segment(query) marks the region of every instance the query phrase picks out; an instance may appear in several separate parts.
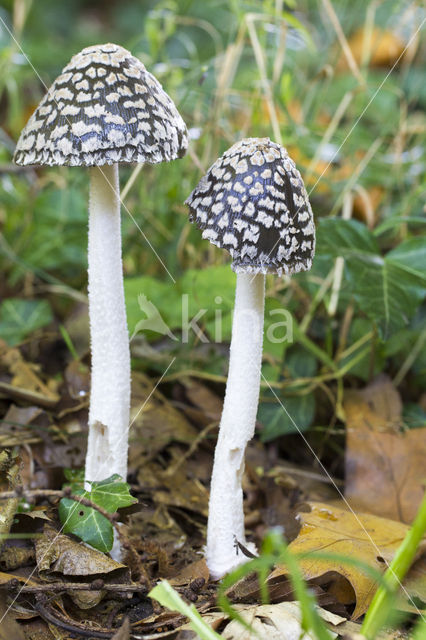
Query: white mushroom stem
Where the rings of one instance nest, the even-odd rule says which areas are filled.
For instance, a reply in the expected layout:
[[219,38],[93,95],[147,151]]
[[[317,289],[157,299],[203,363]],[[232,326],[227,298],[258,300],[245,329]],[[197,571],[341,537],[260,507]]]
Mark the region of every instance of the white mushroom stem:
[[254,545],[247,545],[245,538],[242,481],[246,445],[254,435],[260,384],[263,335],[265,276],[261,274],[237,273],[237,280],[228,376],[224,403],[214,461],[210,494],[206,555],[207,564],[212,578],[217,579],[248,559],[236,547],[236,540],[254,551]]
[[118,473],[125,481],[127,474],[128,434],[130,399],[130,361],[129,340],[125,308],[121,251],[120,206],[118,172],[118,164],[91,168],[89,216],[88,280],[92,370],[89,418],[89,432],[85,474],[86,481],[102,480]]

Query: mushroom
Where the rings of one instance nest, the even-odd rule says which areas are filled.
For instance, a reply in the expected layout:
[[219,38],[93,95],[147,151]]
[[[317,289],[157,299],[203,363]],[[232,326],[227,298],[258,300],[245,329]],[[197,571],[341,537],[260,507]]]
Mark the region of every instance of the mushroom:
[[90,46],[75,55],[52,85],[29,120],[17,143],[14,159],[18,165],[61,165],[90,167],[89,239],[88,246],[88,284],[92,363],[88,445],[85,474],[86,481],[102,480],[116,473],[126,480],[130,399],[130,351],[124,299],[121,247],[118,163],[158,163],[184,156],[187,146],[186,127],[173,102],[156,79],[129,51],[115,44]]
[[264,314],[265,273],[290,274],[310,269],[315,247],[315,231],[312,211],[300,173],[284,148],[266,138],[247,138],[235,144],[213,164],[186,201],[190,211],[190,219],[203,231],[202,236],[218,247],[226,249],[233,259],[232,268],[237,274],[236,293],[227,384],[214,460],[210,494],[206,554],[207,564],[212,578],[217,579],[245,561],[244,555],[237,555],[238,543],[255,552],[255,546],[245,540],[242,482],[246,446],[254,433],[260,385]]

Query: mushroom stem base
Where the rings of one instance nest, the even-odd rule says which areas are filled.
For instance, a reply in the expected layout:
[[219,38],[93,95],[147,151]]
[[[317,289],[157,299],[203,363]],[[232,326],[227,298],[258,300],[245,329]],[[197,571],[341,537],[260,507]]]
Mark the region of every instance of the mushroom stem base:
[[89,306],[92,366],[88,445],[85,475],[86,480],[102,480],[116,473],[126,480],[130,397],[130,352],[125,307],[121,250],[120,206],[118,172],[118,164],[109,166],[95,167],[91,169],[89,220],[88,275]]
[[228,376],[224,403],[214,461],[210,495],[206,553],[207,564],[212,578],[217,579],[248,559],[238,550],[237,541],[255,552],[253,545],[247,545],[245,538],[242,482],[246,445],[254,434],[260,386],[264,315],[265,276],[261,274],[238,273]]

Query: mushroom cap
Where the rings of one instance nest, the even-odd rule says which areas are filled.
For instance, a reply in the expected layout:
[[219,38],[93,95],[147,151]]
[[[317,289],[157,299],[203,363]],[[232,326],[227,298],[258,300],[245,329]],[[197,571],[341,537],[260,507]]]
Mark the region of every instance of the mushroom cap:
[[301,175],[285,149],[268,138],[247,138],[235,144],[213,164],[185,202],[190,207],[190,220],[203,230],[202,236],[218,247],[226,249],[233,258],[232,268],[235,272],[290,274],[311,268],[315,247],[315,230],[312,211]]
[[184,155],[188,146],[186,126],[173,102],[153,75],[148,72],[143,64],[125,49],[115,44],[89,46],[74,56],[49,89],[23,130],[17,144],[14,157],[15,162],[20,165],[40,164],[45,165],[91,166],[119,163],[155,163],[171,160]]

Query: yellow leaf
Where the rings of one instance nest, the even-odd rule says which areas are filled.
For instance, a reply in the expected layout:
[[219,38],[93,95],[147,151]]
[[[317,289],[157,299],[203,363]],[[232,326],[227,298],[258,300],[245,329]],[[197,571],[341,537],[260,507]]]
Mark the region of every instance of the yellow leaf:
[[[290,550],[296,554],[312,552],[322,552],[342,555],[345,558],[361,561],[377,571],[383,573],[409,528],[402,523],[366,514],[357,514],[328,504],[309,502],[311,511],[307,513],[300,513],[301,529],[299,535],[289,546]],[[355,608],[351,618],[356,619],[365,613],[374,594],[377,584],[369,573],[363,568],[349,564],[343,560],[335,560],[312,558],[308,557],[300,560],[300,566],[306,579],[313,579],[334,572],[347,579],[354,591]],[[268,579],[284,575],[285,568],[278,567]]]

